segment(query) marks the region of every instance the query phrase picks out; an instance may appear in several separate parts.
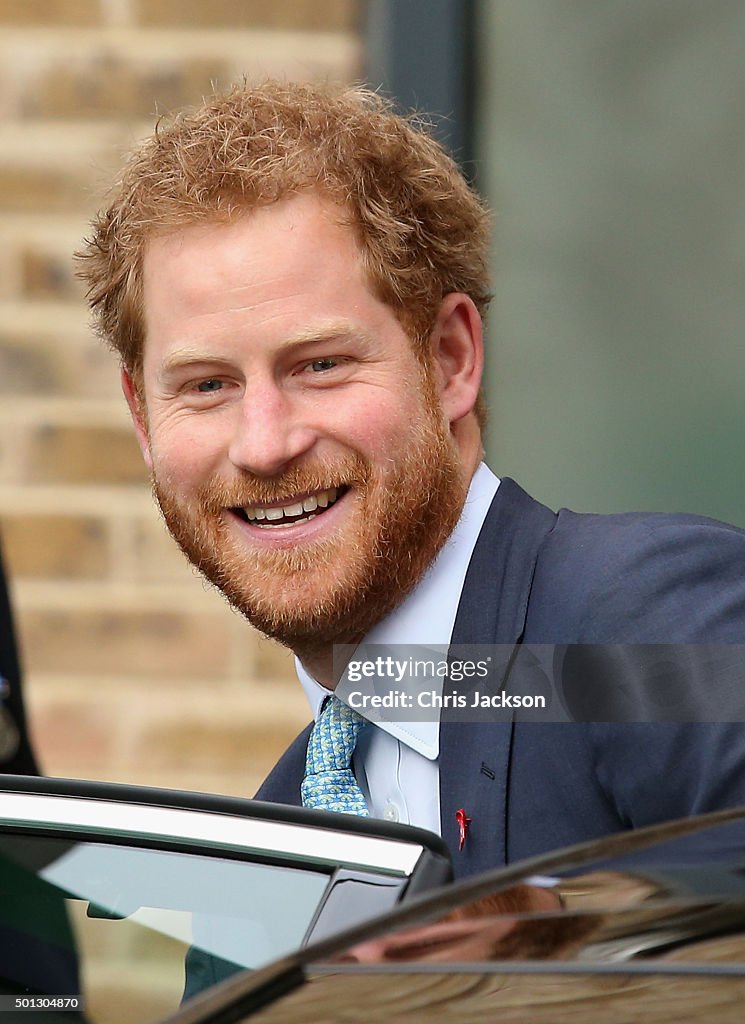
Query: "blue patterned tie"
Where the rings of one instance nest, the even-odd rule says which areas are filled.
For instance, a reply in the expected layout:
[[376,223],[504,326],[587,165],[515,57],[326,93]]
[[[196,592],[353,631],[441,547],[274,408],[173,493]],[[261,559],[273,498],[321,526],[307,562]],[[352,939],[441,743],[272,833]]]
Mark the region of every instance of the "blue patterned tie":
[[306,772],[301,788],[303,806],[311,808],[368,816],[369,812],[362,793],[350,767],[353,753],[360,731],[366,723],[365,719],[334,696],[327,698],[320,717],[313,728],[309,738],[306,761]]

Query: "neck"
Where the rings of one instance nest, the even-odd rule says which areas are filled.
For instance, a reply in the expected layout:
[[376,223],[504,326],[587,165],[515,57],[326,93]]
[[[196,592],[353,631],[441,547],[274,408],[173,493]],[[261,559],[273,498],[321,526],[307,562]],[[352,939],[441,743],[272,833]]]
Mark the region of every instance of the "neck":
[[332,652],[316,653],[309,655],[298,650],[293,651],[307,672],[315,679],[329,690],[335,690],[338,680],[334,678]]

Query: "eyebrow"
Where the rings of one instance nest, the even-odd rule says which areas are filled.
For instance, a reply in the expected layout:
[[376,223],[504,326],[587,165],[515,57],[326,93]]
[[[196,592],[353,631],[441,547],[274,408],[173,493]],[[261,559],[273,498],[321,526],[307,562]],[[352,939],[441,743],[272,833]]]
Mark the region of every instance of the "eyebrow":
[[[308,345],[347,341],[369,341],[367,334],[355,328],[345,319],[302,330],[292,335],[280,343],[278,352]],[[171,352],[162,362],[162,370],[167,372],[187,366],[202,363],[226,363],[231,361],[195,345],[184,344]]]
[[281,344],[281,348],[287,348],[296,347],[303,344],[311,344],[342,340],[366,340],[368,335],[354,327],[346,320],[338,320],[325,323],[317,327],[313,327],[300,331]]

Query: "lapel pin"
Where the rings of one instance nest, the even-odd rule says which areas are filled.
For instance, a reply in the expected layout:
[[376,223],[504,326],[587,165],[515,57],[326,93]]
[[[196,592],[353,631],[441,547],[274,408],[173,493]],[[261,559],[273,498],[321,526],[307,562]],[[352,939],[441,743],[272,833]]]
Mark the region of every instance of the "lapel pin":
[[463,850],[466,839],[469,826],[472,820],[466,813],[465,808],[461,808],[456,811],[455,816],[459,829],[459,851]]

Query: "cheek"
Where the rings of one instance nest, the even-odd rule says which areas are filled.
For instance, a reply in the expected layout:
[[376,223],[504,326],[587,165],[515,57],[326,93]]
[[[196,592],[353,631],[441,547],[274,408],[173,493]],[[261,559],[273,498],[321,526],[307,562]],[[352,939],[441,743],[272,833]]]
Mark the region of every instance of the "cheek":
[[394,403],[371,400],[367,402],[357,404],[347,421],[347,428],[344,434],[337,430],[337,437],[345,439],[345,443],[357,449],[362,455],[373,459],[390,456],[409,444],[417,434],[417,426],[420,420],[419,411],[413,401],[409,403]]
[[206,424],[197,425],[184,422],[177,424],[162,424],[151,429],[150,444],[154,472],[158,478],[166,479],[180,491],[187,492],[212,475],[221,463],[225,450],[218,432],[206,428]]

